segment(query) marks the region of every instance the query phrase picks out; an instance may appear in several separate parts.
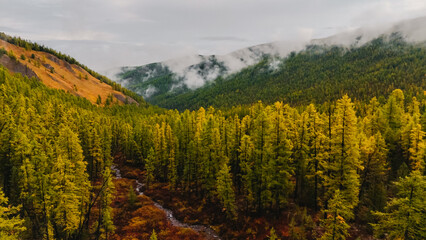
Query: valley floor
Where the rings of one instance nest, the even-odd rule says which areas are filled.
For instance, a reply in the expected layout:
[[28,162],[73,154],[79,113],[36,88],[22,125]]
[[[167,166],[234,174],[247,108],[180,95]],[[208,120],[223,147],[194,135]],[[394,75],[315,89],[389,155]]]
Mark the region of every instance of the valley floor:
[[138,169],[133,169],[126,167],[119,167],[124,171],[117,170],[114,182],[116,190],[116,196],[113,203],[114,215],[114,221],[116,229],[113,239],[119,240],[132,239],[149,239],[153,229],[155,230],[159,239],[187,239],[191,240],[206,239],[216,239],[214,233],[212,234],[201,229],[192,229],[192,226],[181,223],[172,217],[170,212],[165,209],[146,195],[139,191],[142,184],[137,185],[138,181],[143,182],[143,172]]
[[[226,219],[224,211],[218,202],[207,202],[194,194],[185,193],[182,189],[171,190],[168,184],[162,183],[153,183],[148,190],[145,184],[145,172],[135,167],[122,164],[116,166],[116,177],[114,181],[116,192],[116,196],[113,203],[114,221],[116,228],[113,239],[118,240],[143,239],[149,239],[153,229],[155,230],[159,239],[179,239],[198,240],[205,239],[209,240],[220,239],[269,239],[270,231],[272,227],[282,239],[316,239],[316,232],[320,233],[319,224],[319,215],[312,212],[307,213],[304,209],[293,204],[279,213],[266,213],[261,216],[247,216],[236,221],[230,221]],[[361,225],[353,224],[350,230],[351,235],[350,239],[375,239]],[[312,222],[306,222],[301,218],[309,218]],[[131,200],[132,196],[131,191],[133,191],[135,199]]]

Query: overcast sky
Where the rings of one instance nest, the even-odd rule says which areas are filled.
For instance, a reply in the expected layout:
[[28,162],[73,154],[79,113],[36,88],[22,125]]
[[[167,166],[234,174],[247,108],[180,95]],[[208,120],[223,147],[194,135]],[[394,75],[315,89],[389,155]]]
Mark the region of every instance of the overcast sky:
[[113,67],[128,65],[141,65],[191,54],[225,54],[238,49],[267,42],[285,40],[305,40],[324,37],[340,32],[371,25],[390,23],[426,15],[426,0],[420,0],[0,0],[0,31],[41,43],[75,57],[80,62],[100,72]]

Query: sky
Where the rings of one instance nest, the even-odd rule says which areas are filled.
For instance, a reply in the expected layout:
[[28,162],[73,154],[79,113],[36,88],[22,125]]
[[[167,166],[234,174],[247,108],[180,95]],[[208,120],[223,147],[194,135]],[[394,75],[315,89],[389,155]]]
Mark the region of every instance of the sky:
[[426,1],[422,0],[0,0],[0,32],[38,42],[72,56],[80,62],[101,73],[109,69],[121,66],[133,66],[166,60],[193,54],[225,54],[235,50],[259,44],[276,41],[306,41],[311,39],[320,38],[366,26],[385,24],[426,15]]

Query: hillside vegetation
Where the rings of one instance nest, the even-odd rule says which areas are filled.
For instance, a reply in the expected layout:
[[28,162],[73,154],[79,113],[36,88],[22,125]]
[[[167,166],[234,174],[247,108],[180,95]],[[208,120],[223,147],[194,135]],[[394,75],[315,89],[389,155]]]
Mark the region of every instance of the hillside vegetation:
[[29,77],[36,77],[46,85],[53,88],[60,89],[78,96],[86,98],[93,103],[105,104],[120,103],[118,104],[131,103],[144,103],[143,98],[128,90],[123,88],[119,85],[87,68],[86,66],[78,63],[75,59],[46,47],[17,38],[8,36],[0,32],[0,63],[13,72],[21,73]]
[[[194,91],[153,95],[160,105],[183,110],[169,110],[146,104],[139,97],[139,104],[130,104],[133,93],[100,77],[69,57],[33,43],[1,35],[8,41],[0,40],[0,139],[0,239],[63,240],[205,239],[207,235],[191,227],[195,225],[214,232],[225,239],[373,239],[426,239],[426,144],[425,49],[423,45],[408,44],[397,35],[378,38],[360,47],[346,48],[313,45],[298,53],[293,53],[276,65],[271,65],[272,57],[266,57],[258,64],[226,78],[220,78],[206,86]],[[174,225],[169,214],[158,205],[166,207],[184,224]],[[158,82],[166,82],[171,79],[166,77]]]
[[155,230],[160,239],[200,239],[197,234],[187,229],[170,227],[163,212],[159,212],[145,196],[136,197],[131,181],[115,180],[111,172],[113,161],[121,166],[137,170],[127,176],[145,182],[144,192],[156,195],[164,191],[162,201],[170,201],[168,205],[186,220],[210,225],[227,239],[263,239],[271,234],[292,239],[340,239],[375,236],[379,238],[422,239],[426,236],[424,227],[426,202],[425,151],[426,103],[395,89],[382,103],[375,98],[355,106],[347,94],[319,109],[314,105],[306,105],[297,109],[281,102],[268,105],[257,103],[250,107],[220,111],[212,108],[180,112],[129,105],[98,108],[85,99],[46,87],[36,79],[9,74],[7,69],[0,68],[0,225],[0,236],[6,236],[10,239],[127,239],[132,237],[146,239]]
[[365,101],[374,96],[387,96],[396,88],[403,89],[408,96],[416,96],[420,99],[424,99],[424,90],[426,86],[426,49],[424,44],[407,43],[398,33],[390,36],[383,36],[373,40],[361,46],[348,48],[339,46],[309,45],[301,52],[294,52],[282,60],[277,68],[271,67],[272,63],[276,64],[276,58],[266,56],[264,60],[239,72],[227,77],[221,77],[195,90],[184,88],[173,90],[169,87],[175,82],[175,75],[168,73],[150,80],[136,81],[138,69],[129,70],[121,75],[134,80],[130,85],[131,89],[137,92],[151,85],[160,90],[145,99],[149,102],[165,108],[182,110],[213,106],[222,108],[255,103],[260,100],[266,103],[281,101],[295,105],[314,103],[321,104],[327,101],[333,101],[339,98],[344,94],[350,94],[355,100]]

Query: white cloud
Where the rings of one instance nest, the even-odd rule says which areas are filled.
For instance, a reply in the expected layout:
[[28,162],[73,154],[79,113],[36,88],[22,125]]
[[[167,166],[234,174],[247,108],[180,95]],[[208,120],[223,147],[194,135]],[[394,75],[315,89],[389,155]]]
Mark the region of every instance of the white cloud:
[[147,89],[142,93],[144,94],[141,94],[143,97],[148,98],[158,91],[154,86],[150,85],[149,85]]
[[[344,30],[355,29],[365,25],[377,25],[426,15],[426,0],[362,0],[352,1],[330,0],[310,0],[302,1],[280,0],[179,0],[73,0],[0,0],[0,31],[49,44],[49,46],[71,55],[82,62],[98,71],[121,65],[139,65],[192,54],[225,54],[245,47],[273,41],[304,41],[308,38],[324,37]],[[103,46],[96,48],[96,43]]]

